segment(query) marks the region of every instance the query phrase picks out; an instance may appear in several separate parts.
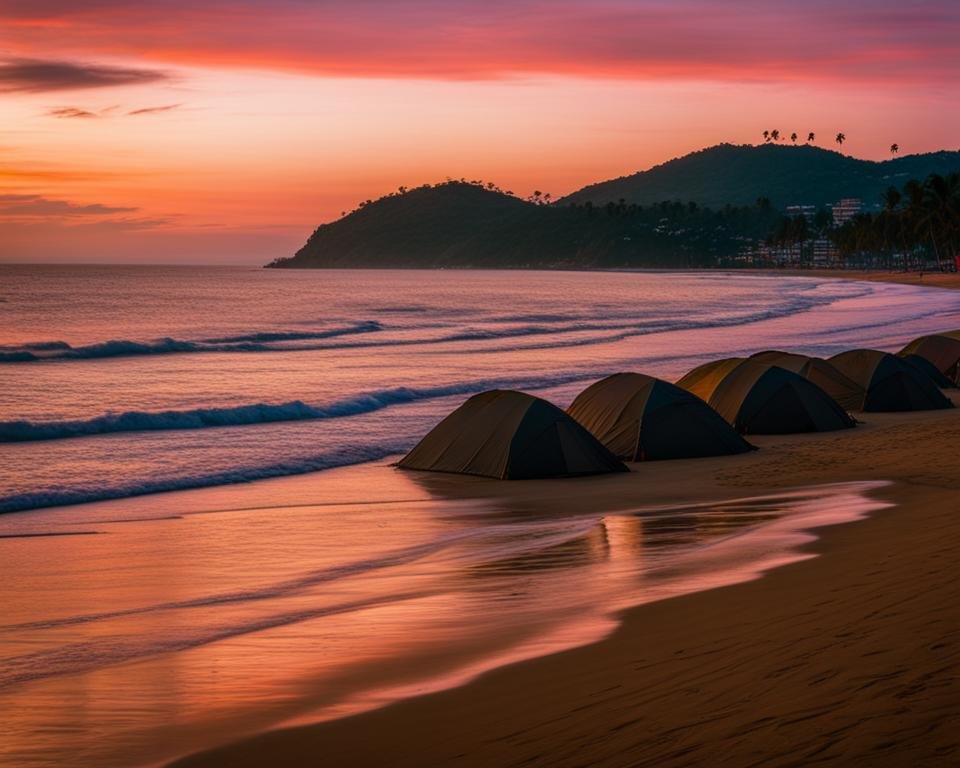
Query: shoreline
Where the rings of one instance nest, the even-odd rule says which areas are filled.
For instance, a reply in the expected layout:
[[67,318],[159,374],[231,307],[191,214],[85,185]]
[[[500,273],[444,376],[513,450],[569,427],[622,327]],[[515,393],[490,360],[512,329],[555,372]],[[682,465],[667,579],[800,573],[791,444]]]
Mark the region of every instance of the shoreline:
[[823,278],[869,282],[893,283],[912,286],[960,290],[960,272],[912,272],[896,271],[817,268],[813,269],[737,267],[697,268],[661,268],[657,267],[641,268],[622,267],[600,268],[564,266],[533,268],[517,267],[483,268],[464,266],[432,267],[420,267],[412,266],[332,268],[314,267],[274,267],[264,265],[258,268],[302,272],[347,271],[417,271],[514,272],[552,273],[579,272],[587,273],[716,274]]
[[[516,765],[630,764],[635,765],[761,764],[795,765],[832,756],[846,765],[934,764],[960,752],[960,645],[960,460],[952,446],[960,432],[960,410],[903,414],[866,414],[860,428],[840,433],[763,438],[761,450],[740,461],[723,459],[646,464],[602,487],[575,486],[559,481],[534,482],[522,488],[471,484],[465,493],[493,497],[509,492],[533,505],[634,504],[646,481],[657,478],[653,496],[674,499],[773,492],[798,485],[861,480],[892,480],[875,495],[896,505],[858,522],[818,530],[816,540],[800,549],[818,556],[777,568],[756,580],[645,604],[624,612],[614,633],[597,643],[493,670],[458,688],[403,700],[384,708],[325,723],[272,731],[175,762],[177,766],[297,764],[327,753],[347,765]],[[442,477],[437,482],[453,491],[457,481]]]
[[[893,283],[934,288],[960,289],[960,272],[910,272],[898,271],[815,268],[811,269],[791,269],[746,267],[700,268],[609,268],[547,267],[536,269],[521,267],[482,268],[466,267],[376,267],[334,268],[283,267],[284,270],[305,272],[344,271],[420,271],[513,272],[607,272],[660,273],[749,274],[775,276],[823,278]],[[133,268],[210,269],[240,269],[246,271],[260,271],[273,268],[257,263],[237,265],[227,265],[219,263],[201,264],[119,264],[111,262],[86,262],[82,264],[67,264],[59,262],[49,262],[38,264],[22,262],[2,262],[0,267],[52,267],[77,266],[99,268],[129,267]]]
[[785,276],[827,278],[872,282],[893,283],[913,286],[954,290],[960,289],[960,272],[911,272],[872,270],[861,271],[844,269],[840,270],[828,269],[796,270],[762,269],[744,269],[743,272],[770,275],[780,274]]

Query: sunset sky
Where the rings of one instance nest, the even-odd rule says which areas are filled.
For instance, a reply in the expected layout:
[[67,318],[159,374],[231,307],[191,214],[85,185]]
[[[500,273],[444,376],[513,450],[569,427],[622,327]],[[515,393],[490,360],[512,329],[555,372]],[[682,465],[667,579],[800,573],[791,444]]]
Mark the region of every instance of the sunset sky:
[[763,128],[816,133],[825,147],[838,130],[848,135],[844,152],[881,160],[894,140],[905,154],[960,146],[960,3],[874,0],[737,1],[677,0],[246,0],[119,2],[112,0],[0,0],[0,261],[261,262],[292,253],[315,226],[368,197],[450,176],[488,179],[524,195],[537,188],[559,196],[590,182],[630,173],[704,146],[760,141]]

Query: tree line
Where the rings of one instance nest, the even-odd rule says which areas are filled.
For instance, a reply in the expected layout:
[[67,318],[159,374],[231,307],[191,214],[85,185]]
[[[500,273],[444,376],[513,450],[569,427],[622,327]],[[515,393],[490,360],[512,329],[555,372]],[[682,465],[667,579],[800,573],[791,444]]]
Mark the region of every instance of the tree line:
[[[514,195],[491,182],[454,180],[412,188],[403,187],[379,200],[361,203],[364,214],[320,225],[308,241],[301,261],[332,262],[341,254],[355,254],[367,264],[414,263],[428,266],[443,263],[501,266],[735,266],[771,256],[758,245],[789,250],[787,257],[795,264],[812,264],[830,243],[842,266],[874,265],[908,269],[936,260],[941,269],[952,268],[960,249],[960,174],[955,173],[907,182],[902,188],[888,188],[877,211],[861,213],[841,225],[834,222],[830,206],[809,215],[786,216],[764,196],[751,205],[711,207],[676,200],[644,205],[621,199],[603,204],[552,201],[548,194],[535,192],[527,199],[532,205],[503,204]],[[477,190],[464,198],[462,190]]]
[[881,211],[861,213],[835,230],[832,238],[841,257],[847,260],[865,254],[878,255],[887,265],[909,269],[934,259],[940,270],[956,268],[956,258],[960,253],[960,173],[934,174],[923,181],[910,180],[900,189],[891,186],[883,195]]
[[910,180],[901,188],[890,186],[882,196],[882,207],[877,211],[863,211],[836,227],[830,209],[820,209],[810,221],[803,215],[780,217],[766,240],[767,245],[775,247],[802,246],[818,238],[826,238],[832,243],[840,260],[846,265],[869,262],[889,268],[915,269],[935,260],[940,271],[957,268],[956,257],[960,255],[960,172],[945,175],[933,174],[923,181]]

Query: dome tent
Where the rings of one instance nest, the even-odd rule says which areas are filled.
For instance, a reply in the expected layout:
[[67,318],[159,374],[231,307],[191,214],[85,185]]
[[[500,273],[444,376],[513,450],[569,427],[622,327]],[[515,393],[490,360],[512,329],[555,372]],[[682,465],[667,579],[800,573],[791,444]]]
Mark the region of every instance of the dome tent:
[[960,383],[960,338],[946,334],[932,334],[915,339],[905,346],[898,355],[918,355],[933,364],[942,374],[955,383]]
[[493,390],[473,396],[434,427],[398,464],[401,468],[483,476],[501,479],[526,479],[586,475],[627,471],[626,467],[585,429],[554,405],[528,394],[509,390]]
[[767,351],[753,354],[750,359],[759,362],[778,366],[801,376],[819,387],[846,410],[850,411],[859,409],[863,401],[864,391],[858,384],[850,379],[829,362],[821,358],[779,351]]
[[919,372],[929,377],[938,388],[945,389],[953,389],[958,386],[946,376],[931,362],[927,359],[917,354],[905,354],[901,352],[897,356],[910,366]]
[[593,384],[579,394],[566,412],[587,429],[617,457],[630,461],[693,458],[742,453],[755,449],[718,414],[698,397],[670,383],[653,377],[635,373],[617,373]]
[[705,364],[693,370],[676,383],[680,386],[702,398],[742,434],[786,434],[790,433],[830,431],[854,426],[855,422],[843,408],[821,389],[798,374],[777,366],[740,358],[731,358]]
[[897,356],[877,350],[861,349],[845,352],[831,357],[830,362],[865,389],[865,397],[862,410],[876,412],[942,409],[952,407],[952,403],[937,387],[933,381]]

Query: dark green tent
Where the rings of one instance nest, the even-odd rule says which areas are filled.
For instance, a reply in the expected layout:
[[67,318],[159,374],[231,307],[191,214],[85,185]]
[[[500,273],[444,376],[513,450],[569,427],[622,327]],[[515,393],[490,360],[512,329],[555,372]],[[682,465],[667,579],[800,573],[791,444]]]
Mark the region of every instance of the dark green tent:
[[759,362],[775,365],[798,374],[822,389],[843,408],[849,411],[858,410],[863,402],[864,392],[860,386],[846,376],[829,362],[821,358],[773,350],[753,354],[750,359]]
[[670,383],[653,377],[635,373],[617,373],[593,384],[577,396],[566,412],[587,429],[616,456],[631,461],[706,457],[741,453],[754,449],[723,418],[698,397]]
[[829,359],[837,368],[865,389],[865,397],[862,410],[876,412],[928,410],[952,407],[952,403],[937,387],[933,381],[897,356],[877,350],[859,349],[839,354]]
[[401,468],[484,476],[502,479],[526,479],[586,475],[626,471],[626,467],[585,429],[556,406],[526,393],[502,390],[493,390],[473,396],[439,423],[398,463]]
[[916,354],[905,354],[901,352],[897,356],[914,369],[930,378],[936,386],[942,389],[950,389],[955,388],[958,386],[943,374],[934,364],[927,359]]
[[899,354],[903,356],[910,355],[917,355],[927,360],[949,379],[956,383],[960,383],[960,338],[956,338],[950,335],[940,334],[932,334],[915,339],[904,347]]
[[693,370],[676,383],[703,399],[742,434],[779,434],[828,431],[855,426],[855,422],[849,414],[819,387],[797,374],[780,367],[757,361],[733,358],[708,363]]

